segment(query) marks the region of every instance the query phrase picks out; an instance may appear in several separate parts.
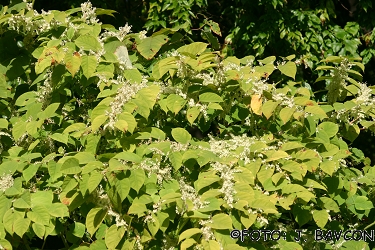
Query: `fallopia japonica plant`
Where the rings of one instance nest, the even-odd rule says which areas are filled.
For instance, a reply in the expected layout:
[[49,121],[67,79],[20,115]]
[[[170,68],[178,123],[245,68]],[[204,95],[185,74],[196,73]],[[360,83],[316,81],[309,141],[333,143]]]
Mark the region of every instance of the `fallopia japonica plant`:
[[[177,30],[164,29],[147,37],[144,32],[132,33],[129,24],[117,29],[101,24],[96,16],[113,12],[96,9],[87,1],[80,8],[66,11],[36,12],[29,3],[24,2],[10,7],[3,6],[1,13],[1,43],[0,105],[1,109],[0,130],[0,244],[3,249],[39,247],[44,249],[50,238],[57,239],[68,249],[262,249],[266,248],[295,249],[368,247],[368,242],[326,237],[318,242],[314,241],[313,230],[360,230],[372,226],[374,169],[361,151],[349,146],[362,129],[372,129],[374,122],[373,91],[364,84],[348,78],[350,74],[361,75],[352,66],[364,66],[344,58],[328,57],[326,62],[340,63],[335,67],[323,66],[317,69],[332,70],[332,76],[326,76],[328,102],[321,102],[304,83],[293,81],[297,70],[293,55],[278,60],[274,57],[258,60],[251,56],[243,58],[227,57],[202,42],[184,44]],[[231,239],[231,229],[270,230],[283,233],[280,240],[253,240],[247,236]],[[204,135],[197,139],[188,133],[197,129]],[[270,74],[280,77],[279,83],[270,82]],[[296,243],[297,229],[301,232],[304,240]],[[360,168],[354,163],[362,163],[364,167]]]

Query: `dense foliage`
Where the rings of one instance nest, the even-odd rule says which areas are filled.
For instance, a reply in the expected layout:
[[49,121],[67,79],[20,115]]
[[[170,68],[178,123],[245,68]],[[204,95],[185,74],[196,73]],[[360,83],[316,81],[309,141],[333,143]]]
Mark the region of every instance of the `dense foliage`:
[[[5,249],[48,248],[52,238],[55,249],[59,241],[63,247],[73,249],[267,249],[271,248],[290,249],[332,248],[369,249],[370,241],[328,237],[314,242],[314,230],[353,230],[370,230],[373,224],[375,168],[361,150],[350,146],[363,131],[375,131],[375,91],[362,82],[362,73],[365,67],[357,57],[327,56],[314,69],[321,73],[313,81],[296,79],[302,60],[294,55],[283,57],[270,56],[259,61],[253,56],[238,57],[230,56],[215,43],[215,35],[222,33],[216,22],[206,20],[201,33],[210,42],[189,42],[188,25],[160,30],[148,36],[146,32],[132,33],[129,24],[117,29],[99,22],[97,15],[113,15],[112,11],[95,8],[88,2],[67,11],[35,11],[30,3],[21,2],[10,7],[3,6],[0,16],[0,115],[0,246]],[[254,240],[233,230],[272,230],[283,233],[279,240]],[[324,84],[319,93],[314,93],[310,87],[315,82]],[[295,242],[299,231],[304,241]]]

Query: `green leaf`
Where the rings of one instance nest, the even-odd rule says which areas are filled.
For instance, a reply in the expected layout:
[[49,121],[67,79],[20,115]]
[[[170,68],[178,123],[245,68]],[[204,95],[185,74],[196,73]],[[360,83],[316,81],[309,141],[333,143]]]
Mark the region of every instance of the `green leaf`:
[[132,114],[131,114],[127,112],[122,112],[118,117],[119,120],[123,120],[127,122],[127,130],[131,133],[133,133],[135,128],[137,127],[137,122]]
[[49,212],[46,207],[45,207],[41,205],[37,205],[32,208],[32,211],[27,212],[27,217],[31,219],[31,221],[45,225],[49,225],[50,220],[50,216]]
[[278,68],[283,74],[292,78],[295,79],[295,77],[297,70],[296,66],[294,62],[288,61],[287,63],[283,65],[279,65]]
[[137,49],[140,54],[145,58],[149,60],[153,58],[158,51],[159,51],[162,46],[163,45],[168,41],[168,37],[164,35],[156,35],[158,36],[148,37],[142,40],[141,41],[138,45],[137,43]]
[[131,172],[129,179],[129,184],[131,188],[138,192],[145,182],[146,176],[144,170],[140,168],[136,169],[132,169]]
[[86,229],[84,224],[79,222],[74,222],[74,224],[71,224],[71,233],[75,236],[79,238],[82,238],[85,232],[85,228]]
[[196,120],[200,113],[200,108],[198,107],[192,107],[188,109],[186,114],[187,118],[187,119],[192,126],[195,120]]
[[185,129],[181,128],[173,128],[172,131],[172,135],[174,139],[178,142],[182,144],[187,144],[191,139],[191,135]]
[[52,216],[61,218],[64,217],[69,217],[69,212],[67,206],[61,203],[54,203],[49,206],[49,212]]
[[306,106],[305,111],[310,113],[313,114],[317,115],[320,118],[327,118],[326,112],[320,107],[318,106]]
[[212,218],[212,223],[210,223],[207,225],[214,229],[232,229],[232,220],[230,216],[226,214],[220,213],[215,215]]
[[71,73],[72,77],[76,74],[79,69],[81,65],[81,57],[79,53],[73,53],[75,54],[67,53],[64,59],[65,65],[68,71]]
[[97,131],[100,127],[100,126],[104,124],[108,118],[108,116],[106,115],[98,115],[92,122],[91,127],[93,132]]
[[103,176],[100,172],[96,171],[94,171],[90,173],[90,176],[88,182],[88,189],[90,195],[96,188],[97,188],[101,181],[103,177]]
[[279,114],[281,119],[285,125],[288,122],[295,111],[295,108],[283,107],[285,108],[282,108]]
[[266,118],[268,119],[272,116],[274,111],[278,105],[280,103],[270,100],[268,100],[268,101],[264,103],[262,107],[262,111]]
[[77,159],[73,157],[68,159],[62,164],[62,165],[60,169],[61,172],[65,174],[76,174],[80,172],[81,172],[81,168],[80,168],[78,159]]
[[34,102],[35,102],[36,97],[36,93],[34,92],[27,92],[25,93],[24,93],[18,97],[15,103],[16,106],[25,106]]
[[125,69],[123,73],[126,79],[133,83],[140,84],[142,81],[142,75],[139,71],[138,69],[134,68],[132,69]]
[[92,56],[82,55],[81,60],[81,66],[84,76],[88,79],[95,73],[97,65],[98,65],[97,60],[95,56]]
[[358,196],[356,197],[355,198],[354,205],[357,210],[368,210],[373,208],[374,207],[371,201],[370,202],[366,196]]
[[313,216],[314,220],[319,227],[322,228],[327,224],[329,216],[328,212],[325,210],[313,210]]
[[142,158],[136,154],[135,153],[127,152],[123,152],[116,154],[114,157],[114,158],[124,160],[129,162],[140,163],[142,160]]
[[87,232],[90,233],[91,236],[93,236],[95,232],[96,232],[103,220],[107,214],[107,210],[102,208],[92,208],[87,215],[86,220],[86,224]]
[[44,237],[46,230],[45,226],[41,224],[37,223],[33,223],[32,226],[32,228],[34,232],[40,239],[44,239]]
[[324,122],[320,124],[319,123],[318,128],[317,126],[318,130],[322,130],[326,132],[329,137],[330,138],[336,135],[339,129],[339,126],[336,124],[332,122]]
[[0,128],[6,128],[7,130],[8,126],[8,121],[6,119],[0,118]]
[[176,114],[185,106],[186,102],[187,101],[180,96],[175,94],[170,94],[167,98],[167,106],[169,110]]
[[333,161],[325,161],[320,163],[320,167],[323,171],[324,172],[330,175],[331,177],[335,171],[336,165],[337,164]]
[[50,138],[54,140],[62,143],[66,145],[67,145],[69,137],[68,134],[55,133],[51,135],[49,135]]
[[215,93],[209,92],[205,92],[207,93],[204,93],[200,95],[199,96],[199,101],[202,102],[223,102],[223,100],[220,96]]
[[105,239],[106,247],[107,245],[108,249],[116,249],[117,246],[120,242],[125,233],[125,228],[123,227],[119,227],[119,229],[116,225],[112,225],[108,230],[107,228]]
[[179,152],[171,152],[168,157],[169,157],[169,161],[170,161],[174,169],[177,170],[182,166],[182,154]]
[[90,35],[82,35],[76,39],[75,42],[75,43],[80,49],[88,51],[92,50],[93,51],[97,51],[101,49],[101,46],[99,42],[97,37]]
[[160,224],[158,220],[155,218],[153,218],[153,221],[147,221],[147,226],[152,236],[155,236],[157,232],[158,232],[160,228]]
[[15,201],[14,200],[13,206],[16,208],[31,208],[31,199],[30,192],[29,190],[25,190],[23,194]]
[[14,221],[13,227],[14,231],[18,236],[23,237],[23,236],[27,231],[29,228],[30,222],[31,222],[29,218],[18,218],[18,219]]
[[139,216],[145,215],[143,214],[148,210],[145,204],[139,203],[132,203],[132,204],[129,209],[128,212],[128,214],[137,214]]
[[191,57],[195,58],[196,55],[201,53],[204,52],[207,47],[208,44],[207,43],[200,42],[196,42],[186,45],[183,46],[176,50],[180,53],[190,55]]
[[186,230],[180,234],[178,242],[181,242],[183,240],[188,239],[192,236],[198,234],[202,234],[202,230],[198,228],[191,228]]
[[36,163],[36,164],[34,163],[32,164],[31,164],[25,169],[24,169],[22,174],[26,182],[28,182],[34,177],[40,166],[40,164]]

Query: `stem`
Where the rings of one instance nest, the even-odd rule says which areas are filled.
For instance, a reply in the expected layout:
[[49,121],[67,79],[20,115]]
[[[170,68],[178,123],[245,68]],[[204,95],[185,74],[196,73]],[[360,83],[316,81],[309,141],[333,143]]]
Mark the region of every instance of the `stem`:
[[69,246],[63,234],[61,232],[60,235],[63,241],[65,248],[67,248],[68,250]]
[[44,238],[43,244],[41,250],[43,250],[45,246],[47,236],[45,237]]
[[365,227],[364,230],[366,230],[371,227],[375,225],[375,220],[374,222]]
[[31,250],[31,248],[30,248],[28,243],[24,237],[22,237],[24,244],[26,248],[26,249]]

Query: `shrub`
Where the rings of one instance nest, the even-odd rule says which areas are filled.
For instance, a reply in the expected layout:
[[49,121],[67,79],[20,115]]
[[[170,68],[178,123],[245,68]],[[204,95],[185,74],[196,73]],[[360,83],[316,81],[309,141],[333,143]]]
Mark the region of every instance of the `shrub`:
[[[49,239],[59,237],[65,248],[76,249],[94,248],[99,249],[231,249],[264,248],[297,249],[317,247],[367,247],[366,241],[347,241],[354,231],[372,227],[374,169],[361,151],[349,146],[362,130],[374,130],[374,91],[361,82],[362,65],[356,58],[328,57],[317,70],[331,71],[331,75],[317,78],[327,84],[327,102],[323,102],[303,83],[294,81],[297,69],[294,55],[279,59],[273,56],[260,60],[248,56],[241,59],[225,56],[202,42],[183,44],[183,36],[175,29],[163,29],[147,37],[144,32],[132,33],[129,24],[118,29],[98,23],[97,14],[112,14],[107,10],[97,10],[88,1],[79,8],[63,11],[35,12],[29,3],[21,3],[1,10],[1,43],[0,106],[2,111],[0,121],[0,189],[0,243],[3,249],[46,247]],[[314,233],[318,230],[352,230],[350,235],[338,237],[326,234],[314,243]],[[257,239],[252,230],[272,230],[272,239]],[[271,74],[280,80],[275,83],[268,78]]]

